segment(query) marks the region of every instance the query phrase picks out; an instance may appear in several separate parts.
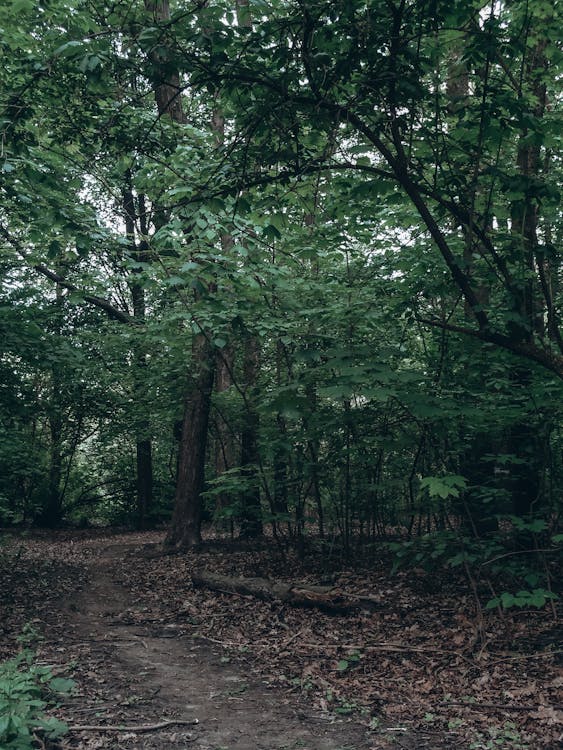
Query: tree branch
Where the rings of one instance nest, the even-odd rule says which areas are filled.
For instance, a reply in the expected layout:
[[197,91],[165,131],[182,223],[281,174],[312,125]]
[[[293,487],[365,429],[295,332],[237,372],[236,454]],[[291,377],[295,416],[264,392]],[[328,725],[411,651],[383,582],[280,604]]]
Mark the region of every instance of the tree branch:
[[490,343],[513,353],[524,357],[540,364],[556,374],[559,378],[563,379],[563,357],[550,351],[539,348],[536,344],[524,341],[514,340],[508,336],[488,329],[472,329],[438,320],[417,318],[420,323],[434,327],[473,337],[486,343]]
[[[80,289],[74,284],[65,280],[64,277],[48,268],[45,264],[40,263],[32,266],[34,270],[62,287],[70,291],[79,293],[85,301],[103,310],[112,318],[120,322],[132,325],[137,325],[140,323],[126,312],[119,309],[108,300],[98,296],[90,294]],[[16,239],[3,224],[0,224],[0,233],[6,240],[16,251],[24,261],[27,261],[25,249],[17,238]]]
[[167,719],[154,724],[136,725],[78,725],[70,726],[69,730],[73,732],[125,732],[142,733],[154,731],[176,725],[196,725],[199,723],[198,719],[189,720],[175,719]]
[[86,302],[103,310],[112,318],[122,323],[133,325],[139,325],[139,321],[134,318],[130,314],[119,309],[106,299],[85,292],[81,290],[75,285],[67,281],[59,274],[51,270],[43,264],[37,264],[33,266],[34,270],[53,281],[63,288],[73,292],[78,292]]

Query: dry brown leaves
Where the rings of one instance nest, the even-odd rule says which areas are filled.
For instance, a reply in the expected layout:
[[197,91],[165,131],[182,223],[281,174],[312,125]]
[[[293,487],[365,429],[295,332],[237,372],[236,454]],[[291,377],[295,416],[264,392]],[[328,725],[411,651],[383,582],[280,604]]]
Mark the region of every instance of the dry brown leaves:
[[[487,614],[483,629],[477,627],[474,602],[462,580],[428,578],[420,572],[390,575],[388,562],[383,558],[362,569],[328,569],[326,558],[312,556],[300,561],[293,554],[270,543],[259,551],[220,545],[196,553],[158,556],[160,533],[123,535],[130,552],[115,568],[114,577],[134,595],[137,605],[116,616],[147,627],[164,638],[184,634],[224,646],[225,658],[243,660],[249,669],[289,692],[303,694],[316,708],[337,714],[356,713],[377,732],[408,729],[436,739],[420,747],[515,748],[551,749],[558,747],[563,733],[561,639],[551,612],[519,612],[501,619],[494,613]],[[0,564],[0,594],[4,652],[13,650],[15,636],[25,622],[42,621],[60,598],[69,598],[77,587],[86,585],[88,570],[104,539],[87,534],[36,535],[24,541],[13,541]],[[193,567],[203,567],[226,575],[262,576],[277,580],[325,584],[329,581],[350,594],[376,596],[386,604],[377,613],[336,616],[240,596],[193,589],[190,577]],[[103,706],[103,682],[112,673],[101,653],[88,654],[88,643],[74,644],[71,655],[78,662],[89,663],[89,694]],[[60,632],[52,639],[56,648],[65,648],[65,634]]]

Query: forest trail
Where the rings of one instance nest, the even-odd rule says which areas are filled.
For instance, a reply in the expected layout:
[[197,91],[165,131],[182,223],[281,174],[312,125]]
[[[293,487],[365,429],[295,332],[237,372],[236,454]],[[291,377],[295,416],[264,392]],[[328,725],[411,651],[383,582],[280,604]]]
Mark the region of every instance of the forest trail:
[[73,737],[82,737],[78,748],[179,749],[188,747],[204,750],[359,750],[376,747],[366,736],[365,729],[347,719],[336,720],[295,702],[251,673],[246,672],[222,653],[221,646],[211,647],[202,639],[190,637],[179,626],[153,627],[135,622],[135,614],[146,610],[146,603],[134,599],[123,585],[116,581],[116,575],[124,558],[132,554],[132,545],[109,541],[89,565],[89,581],[76,600],[66,603],[62,615],[66,653],[77,647],[87,651],[77,658],[79,669],[83,669],[85,654],[90,665],[86,676],[102,679],[103,695],[96,720],[85,721],[85,695],[72,704],[78,709],[75,724],[143,726],[152,725],[169,719],[198,720],[195,726],[173,725],[143,734],[134,732],[74,732]]
[[49,666],[55,676],[74,679],[77,690],[49,712],[69,725],[71,731],[58,743],[47,743],[49,750],[243,750],[442,750],[501,747],[505,750],[549,750],[560,746],[563,715],[560,703],[561,674],[560,627],[547,612],[527,613],[506,623],[490,614],[486,623],[487,644],[476,649],[472,604],[459,580],[400,574],[390,577],[384,560],[363,571],[340,570],[331,577],[344,592],[382,596],[387,604],[377,611],[339,615],[193,587],[191,573],[203,567],[226,576],[263,576],[272,580],[320,583],[326,579],[326,558],[311,555],[302,561],[266,542],[257,550],[215,538],[197,553],[161,555],[162,532],[126,533],[91,530],[86,531],[35,532],[5,539],[0,564],[0,658],[8,658],[20,649],[20,633],[28,634],[38,664]]

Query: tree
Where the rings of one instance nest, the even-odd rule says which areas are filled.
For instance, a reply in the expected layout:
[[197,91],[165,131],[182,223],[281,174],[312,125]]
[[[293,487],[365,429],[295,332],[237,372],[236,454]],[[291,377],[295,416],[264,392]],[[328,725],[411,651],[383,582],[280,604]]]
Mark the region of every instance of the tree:
[[[167,543],[175,547],[197,546],[206,499],[219,493],[243,532],[260,532],[260,513],[305,549],[306,530],[316,528],[322,539],[335,533],[350,552],[357,541],[383,534],[388,523],[403,523],[412,534],[470,516],[476,535],[493,529],[496,516],[548,512],[556,502],[557,460],[546,460],[560,422],[557,405],[562,371],[558,239],[555,20],[540,4],[514,2],[484,7],[463,1],[429,7],[415,1],[349,3],[297,0],[264,4],[149,2],[131,7],[117,2],[110,14],[95,1],[66,20],[64,3],[53,2],[36,18],[23,16],[34,27],[30,37],[11,8],[3,8],[2,23],[15,30],[10,42],[3,42],[9,64],[2,74],[5,113],[2,240],[14,267],[31,268],[64,296],[64,327],[85,304],[92,310],[82,326],[73,326],[70,350],[82,351],[96,335],[97,347],[118,367],[114,383],[105,380],[108,396],[119,406],[112,420],[100,419],[93,404],[85,423],[99,425],[87,448],[99,466],[118,444],[127,446],[107,471],[125,486],[135,444],[138,476],[148,464],[149,437],[155,479],[167,475],[166,492],[175,479],[175,508]],[[208,440],[210,417],[222,442],[227,426],[242,454],[214,476]],[[52,444],[70,423],[64,415],[41,454],[48,467]],[[212,393],[215,370],[233,386],[225,394]],[[182,422],[182,440],[176,456],[172,441],[172,423]],[[22,379],[13,362],[4,363],[14,382]],[[139,482],[139,516],[149,497]],[[34,282],[51,300],[54,288]],[[18,283],[34,288],[26,271]],[[18,431],[29,440],[28,423]]]
[[[241,148],[233,141],[235,168],[233,186],[249,186],[296,179],[320,171],[364,173],[367,192],[394,185],[393,198],[406,197],[424,226],[426,238],[438,251],[475,327],[457,321],[455,293],[447,319],[421,315],[421,323],[472,336],[563,375],[563,357],[557,317],[543,257],[547,249],[538,236],[539,209],[553,204],[559,196],[549,173],[539,173],[541,157],[554,137],[553,122],[544,118],[545,102],[554,80],[546,74],[557,53],[553,40],[553,15],[540,7],[511,3],[484,9],[469,4],[439,5],[431,18],[420,4],[402,1],[396,4],[375,2],[355,6],[348,3],[305,2],[270,4],[270,13],[251,28],[225,24],[222,20],[211,30],[213,54],[209,56],[183,39],[182,56],[191,86],[212,85],[221,89],[237,109]],[[511,472],[514,511],[526,513],[538,492],[537,449],[530,451],[530,425],[514,424],[508,452],[526,469]],[[476,95],[452,111],[447,97],[453,95],[442,74],[451,44],[462,47],[466,80]],[[516,365],[519,388],[531,384],[524,365]],[[328,151],[318,147],[336,132],[336,145]],[[518,79],[510,73],[515,61],[521,66]],[[550,325],[536,324],[545,316]]]

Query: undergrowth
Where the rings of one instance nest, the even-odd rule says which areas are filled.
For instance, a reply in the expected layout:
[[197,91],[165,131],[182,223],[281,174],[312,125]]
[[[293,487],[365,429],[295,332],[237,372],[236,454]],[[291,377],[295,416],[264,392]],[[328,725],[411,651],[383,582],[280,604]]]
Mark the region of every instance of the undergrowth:
[[50,667],[36,664],[36,653],[26,646],[16,657],[0,662],[0,749],[5,750],[32,750],[38,747],[37,737],[41,736],[51,740],[56,740],[65,734],[68,728],[65,723],[52,716],[47,716],[46,710],[56,702],[57,696],[71,692],[74,687],[74,681],[54,676]]

